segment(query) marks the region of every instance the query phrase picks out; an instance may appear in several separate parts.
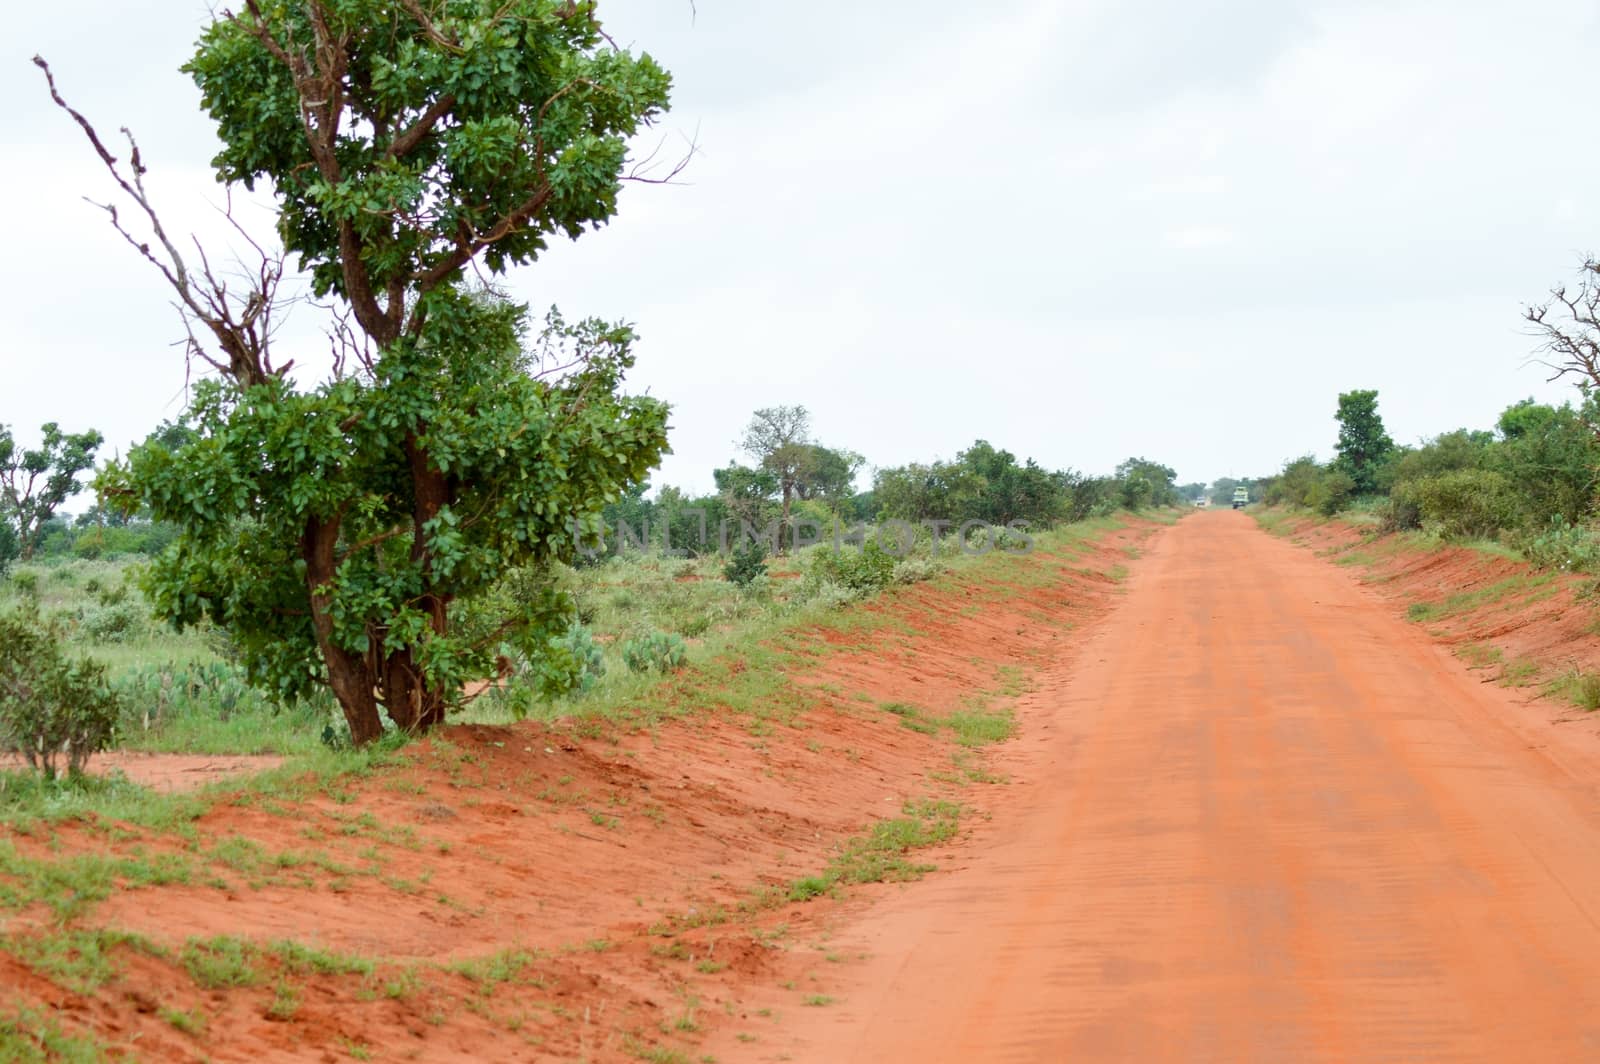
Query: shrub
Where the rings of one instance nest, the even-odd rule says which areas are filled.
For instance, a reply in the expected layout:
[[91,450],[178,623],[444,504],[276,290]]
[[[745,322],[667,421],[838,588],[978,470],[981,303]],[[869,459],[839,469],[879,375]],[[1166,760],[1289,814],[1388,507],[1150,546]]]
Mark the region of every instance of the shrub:
[[20,542],[17,534],[9,519],[0,517],[0,576],[4,576],[11,564],[20,554]]
[[83,631],[91,638],[100,642],[122,642],[145,627],[146,619],[143,609],[131,602],[122,601],[95,608],[85,613],[82,622]]
[[1331,517],[1343,510],[1353,497],[1357,486],[1355,479],[1348,473],[1340,469],[1330,468],[1324,470],[1313,480],[1305,497],[1305,504],[1324,516]]
[[1379,511],[1379,531],[1384,532],[1395,532],[1420,529],[1422,525],[1422,513],[1417,481],[1409,481],[1396,484],[1389,497]]
[[686,660],[687,650],[684,641],[678,635],[657,631],[653,631],[644,635],[631,639],[624,644],[622,650],[623,660],[633,672],[659,671],[664,673],[681,668]]
[[734,547],[729,560],[723,571],[725,578],[740,587],[747,587],[759,577],[767,575],[766,546],[758,540],[751,539]]
[[10,578],[10,582],[19,594],[29,597],[37,598],[39,588],[37,571],[31,570],[16,571]]
[[105,681],[104,667],[88,660],[68,660],[61,651],[62,632],[39,617],[36,612],[29,610],[0,615],[0,745],[21,753],[31,767],[42,771],[47,778],[55,778],[60,755],[66,754],[68,775],[78,776],[92,754],[105,748],[114,736],[120,702]]
[[1592,528],[1573,524],[1557,517],[1544,531],[1519,537],[1515,545],[1535,565],[1541,568],[1583,572],[1600,571],[1600,539]]
[[806,581],[813,590],[824,584],[832,584],[857,596],[866,595],[893,584],[895,568],[900,559],[882,547],[874,536],[866,540],[859,549],[849,547],[816,549],[808,558],[806,565]]
[[589,692],[605,674],[602,648],[595,642],[591,629],[575,620],[564,633],[549,639],[542,654],[535,657],[526,656],[510,646],[502,646],[502,657],[509,662],[514,682],[508,690],[520,689],[521,697],[511,697],[513,711],[522,714],[526,709],[521,702],[528,698],[550,699]]
[[1432,530],[1449,539],[1490,538],[1502,529],[1514,526],[1517,513],[1517,503],[1509,481],[1499,473],[1478,469],[1464,469],[1413,482],[1407,487],[1414,492],[1423,527]]
[[896,563],[892,571],[893,582],[897,584],[911,584],[931,579],[943,571],[943,566],[933,558],[916,556],[903,559]]

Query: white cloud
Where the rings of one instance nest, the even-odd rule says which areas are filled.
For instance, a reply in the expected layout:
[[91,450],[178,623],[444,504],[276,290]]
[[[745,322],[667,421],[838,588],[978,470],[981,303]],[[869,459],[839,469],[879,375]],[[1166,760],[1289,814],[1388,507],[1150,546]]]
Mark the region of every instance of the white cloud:
[[[677,106],[663,133],[698,130],[704,150],[680,188],[629,188],[618,220],[514,279],[529,302],[636,320],[644,337],[635,383],[676,403],[674,449],[660,480],[704,488],[753,407],[805,402],[825,438],[886,464],[952,454],[979,436],[1050,464],[1104,471],[1135,451],[1175,464],[1184,480],[1266,471],[1293,454],[1330,449],[1337,391],[1374,386],[1397,439],[1490,422],[1498,409],[1529,393],[1558,398],[1570,391],[1523,367],[1517,307],[1566,275],[1600,232],[1600,209],[1584,191],[1600,149],[1580,128],[1597,34],[1594,5],[1570,0],[1459,4],[1148,0],[857,5],[847,19],[815,7],[700,1],[697,19],[661,0],[603,0],[613,30],[655,52],[677,74]],[[75,196],[106,188],[77,132],[51,108],[20,52],[0,84],[26,105],[8,152],[27,160],[0,179],[0,195],[29,207],[12,219],[12,244],[33,249],[1,266],[0,348],[23,367],[0,398],[0,422],[82,421],[126,441],[170,413],[183,377],[161,288]],[[105,125],[139,128],[175,217],[208,225],[210,135],[186,79],[174,72],[203,12],[107,5],[102,19],[24,13],[15,39],[53,50],[72,96]],[[160,65],[128,72],[106,62],[143,34],[159,40]]]

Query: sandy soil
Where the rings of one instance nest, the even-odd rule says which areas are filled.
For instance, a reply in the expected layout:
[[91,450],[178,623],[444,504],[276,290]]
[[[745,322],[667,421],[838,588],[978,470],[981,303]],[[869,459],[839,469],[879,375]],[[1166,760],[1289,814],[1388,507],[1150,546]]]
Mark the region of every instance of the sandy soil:
[[[1529,694],[1486,683],[1402,615],[1394,598],[1295,545],[1265,535],[1243,513],[1198,513],[1154,541],[1121,606],[1071,661],[1049,666],[1020,709],[1026,728],[1004,757],[1014,783],[993,794],[992,819],[958,851],[961,866],[896,894],[834,912],[829,944],[838,953],[868,958],[834,980],[835,1001],[752,1046],[721,1031],[707,1046],[719,1060],[886,1061],[1600,1060],[1600,747],[1593,728],[1556,726],[1571,711],[1529,709]],[[1560,645],[1560,614],[1541,623],[1508,615],[1498,634]],[[1480,579],[1481,558],[1397,562],[1460,568],[1433,574],[1441,591]]]
[[[131,781],[159,792],[169,793],[193,790],[217,779],[270,769],[281,765],[283,758],[275,756],[160,754],[123,751],[113,751],[93,756],[86,770],[91,775],[123,774]],[[12,770],[26,767],[21,756],[0,754],[0,769]]]
[[[845,841],[915,797],[950,797],[968,804],[974,824],[1001,787],[980,774],[986,755],[907,728],[881,702],[907,701],[943,715],[1045,666],[1056,667],[1124,594],[1115,578],[1157,526],[1129,527],[1070,555],[1019,560],[1014,586],[1004,570],[905,589],[864,608],[869,624],[799,635],[792,687],[806,704],[791,724],[718,708],[717,693],[687,679],[666,693],[697,711],[636,733],[583,723],[457,728],[404,750],[399,763],[365,777],[264,794],[245,789],[176,831],[88,820],[11,833],[5,841],[33,860],[169,861],[176,871],[158,882],[131,879],[72,919],[79,934],[101,927],[141,935],[162,953],[108,946],[120,973],[95,987],[74,987],[0,951],[0,1005],[42,1007],[69,1031],[91,1034],[114,1053],[163,1060],[573,1060],[698,1059],[721,1030],[739,1047],[764,1045],[809,1016],[807,1004],[863,962],[828,950],[828,922],[871,898],[903,896],[917,884],[883,884],[802,904],[759,902],[761,892],[822,871]],[[257,977],[241,985],[204,988],[180,964],[186,944],[221,934],[267,946],[282,939],[374,960],[372,975],[339,974],[261,958]],[[57,921],[42,905],[23,912],[0,910],[0,930],[24,943]],[[510,975],[490,983],[457,970],[523,950]],[[770,992],[783,998],[776,1008],[745,1004]]]

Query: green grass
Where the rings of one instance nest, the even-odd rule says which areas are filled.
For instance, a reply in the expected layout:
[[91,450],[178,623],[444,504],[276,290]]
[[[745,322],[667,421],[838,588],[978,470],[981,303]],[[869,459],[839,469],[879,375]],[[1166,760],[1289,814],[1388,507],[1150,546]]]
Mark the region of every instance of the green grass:
[[250,944],[242,940],[225,936],[218,936],[208,940],[190,939],[181,950],[179,961],[198,987],[209,990],[256,986],[263,978],[263,972],[257,952]]
[[943,730],[951,732],[955,740],[963,746],[974,747],[1000,742],[1011,737],[1015,731],[1015,720],[1011,709],[989,709],[980,702],[968,709],[954,712],[944,716],[935,716],[913,704],[901,702],[887,702],[880,705],[881,709],[899,718],[902,726],[922,734],[937,735]]
[[1588,712],[1600,711],[1600,673],[1590,673],[1574,668],[1567,673],[1546,684],[1544,693],[1549,696],[1560,697]]
[[1516,659],[1507,664],[1497,682],[1503,686],[1516,687],[1528,686],[1533,683],[1541,670],[1539,664],[1535,661],[1526,657]]
[[66,1034],[52,1016],[30,1009],[22,1008],[7,1014],[0,1014],[0,1060],[13,1064],[94,1064],[109,1059],[104,1049],[91,1038]]
[[182,1010],[170,1007],[163,1007],[158,1010],[159,1017],[175,1029],[193,1037],[203,1036],[207,1026],[207,1021],[204,1015],[198,1011]]
[[952,838],[958,829],[961,806],[948,801],[922,800],[907,803],[902,809],[902,817],[878,821],[867,834],[849,839],[824,873],[796,880],[785,895],[789,901],[803,901],[834,892],[839,885],[881,882],[901,882],[919,879],[936,866],[911,860],[908,855],[914,850],[934,845]]
[[154,956],[164,956],[165,952],[139,935],[110,929],[59,929],[49,933],[0,936],[0,950],[10,954],[36,972],[60,986],[81,994],[88,994],[119,976],[122,970],[116,955],[119,949],[128,949]]
[[1430,622],[1444,619],[1492,605],[1513,596],[1519,596],[1525,601],[1534,601],[1556,590],[1555,575],[1547,572],[1511,576],[1484,587],[1452,594],[1441,600],[1412,603],[1407,610],[1408,619],[1419,622]]

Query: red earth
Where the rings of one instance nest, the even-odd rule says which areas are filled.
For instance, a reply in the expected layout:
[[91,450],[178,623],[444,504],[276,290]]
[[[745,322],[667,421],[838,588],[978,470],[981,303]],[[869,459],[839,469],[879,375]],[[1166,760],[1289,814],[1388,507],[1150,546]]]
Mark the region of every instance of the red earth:
[[[48,906],[1,910],[0,1001],[46,1007],[65,1031],[91,1035],[112,1052],[162,1060],[763,1060],[1600,1060],[1600,717],[1512,684],[1600,661],[1594,611],[1575,577],[1542,582],[1514,560],[1368,540],[1349,527],[1305,524],[1291,542],[1267,535],[1244,514],[1222,511],[1121,529],[1072,553],[1006,560],[857,606],[850,623],[792,639],[783,685],[799,714],[768,719],[688,680],[666,694],[688,712],[639,731],[585,723],[453,728],[362,777],[270,790],[243,785],[181,830],[84,821],[32,826],[3,838],[33,860],[101,855],[184,866],[187,881],[133,877],[66,919],[80,934],[111,927],[149,941],[109,949],[119,971],[93,985],[74,985],[23,947],[61,929]],[[800,904],[780,896],[909,800],[928,797],[962,803],[961,833],[913,857],[938,867],[919,881],[851,886]],[[912,727],[884,705],[915,706],[926,720],[982,704],[1013,710],[1019,734],[1002,745],[970,750]],[[266,950],[248,986],[205,986],[179,961],[186,941],[223,934]],[[268,947],[280,939],[374,960],[373,972],[339,972]],[[1418,623],[1405,619],[1414,603],[1449,603]]]

